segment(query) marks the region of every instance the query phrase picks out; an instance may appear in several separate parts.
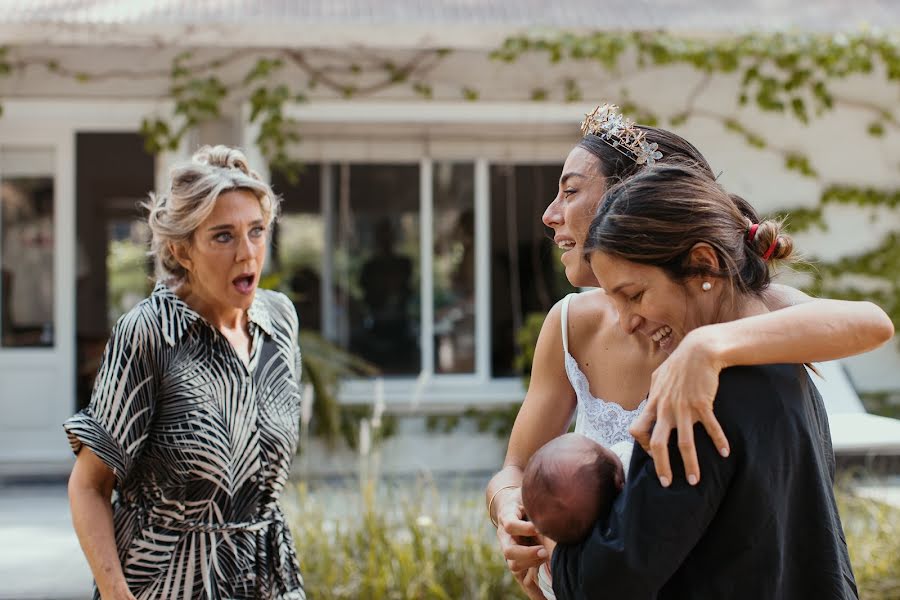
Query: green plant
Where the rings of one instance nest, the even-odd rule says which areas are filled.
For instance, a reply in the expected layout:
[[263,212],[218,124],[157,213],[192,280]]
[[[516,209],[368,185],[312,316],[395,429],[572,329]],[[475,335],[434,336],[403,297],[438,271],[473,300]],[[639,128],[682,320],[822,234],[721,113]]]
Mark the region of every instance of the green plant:
[[108,277],[107,302],[108,308],[108,321],[110,326],[132,307],[136,301],[152,293],[153,281],[148,275],[148,260],[146,252],[146,244],[135,243],[132,239],[110,241],[106,262]]
[[374,482],[366,482],[359,491],[351,489],[328,489],[312,494],[304,483],[298,486],[296,502],[289,512],[307,592],[311,597],[327,600],[433,599],[437,600],[523,598],[506,566],[485,516],[481,499],[474,494],[462,495],[439,494],[432,485],[422,484],[411,489],[378,489]]
[[[798,269],[808,273],[811,279],[806,291],[816,296],[857,300],[871,300],[880,305],[890,316],[896,327],[900,331],[900,234],[892,232],[883,238],[876,247],[855,255],[845,256],[833,261],[821,261],[798,265]],[[823,213],[830,206],[851,206],[870,211],[872,220],[878,218],[880,214],[900,208],[900,190],[889,190],[839,185],[831,185],[824,190],[817,206],[812,208],[789,209],[777,211],[778,215],[786,218],[791,233],[801,232],[813,228],[824,230],[830,229]]]
[[533,362],[535,348],[545,317],[544,313],[531,313],[526,316],[522,326],[516,333],[516,340],[519,352],[517,353],[515,361],[515,368],[522,374],[524,387],[527,389],[530,383],[531,366]]
[[837,493],[838,504],[860,597],[870,600],[894,600],[900,597],[900,508],[855,494],[851,491],[844,490]]
[[[486,520],[480,486],[445,487],[440,491],[425,481],[410,487],[389,486],[387,481],[368,481],[359,488],[325,487],[313,491],[303,482],[287,493],[285,502],[308,593],[313,597],[329,600],[350,599],[417,599],[492,600],[500,598],[523,598],[506,567],[495,538]],[[900,597],[900,508],[863,497],[845,487],[846,481],[839,486],[836,494],[852,563],[861,597],[870,600],[892,600]]]
[[521,403],[513,403],[492,409],[474,408],[468,408],[460,414],[441,414],[429,415],[426,419],[426,427],[429,432],[448,433],[452,432],[464,421],[473,422],[478,433],[490,432],[503,439],[508,438],[520,408]]
[[312,432],[331,442],[341,437],[354,447],[356,437],[355,432],[359,419],[371,414],[371,407],[342,407],[337,399],[341,380],[351,378],[376,375],[378,371],[375,367],[366,361],[338,347],[317,333],[313,332],[301,331],[299,338],[302,355],[303,381],[310,383],[314,389],[315,399],[313,409]]
[[[669,115],[662,115],[633,99],[624,85],[618,97],[622,110],[643,124],[654,125],[668,121],[668,125],[677,128],[696,116],[715,121],[753,148],[780,156],[784,168],[806,178],[823,180],[811,157],[773,143],[738,118],[746,106],[806,124],[842,105],[865,115],[859,124],[875,141],[900,129],[895,105],[847,96],[834,85],[853,76],[865,76],[894,88],[900,79],[900,39],[895,33],[864,30],[855,33],[813,34],[801,32],[753,32],[735,36],[705,38],[662,32],[600,32],[577,34],[563,32],[509,37],[492,55],[495,60],[512,63],[527,55],[545,56],[550,64],[543,79],[552,81],[553,66],[572,62],[608,75],[612,81],[625,83],[625,74],[648,69],[690,68],[704,74],[681,107],[669,105]],[[847,299],[872,299],[884,308],[900,330],[900,236],[896,232],[886,236],[877,247],[861,254],[819,264],[810,270],[812,278],[808,291],[814,294]],[[816,207],[776,211],[789,216],[793,232],[816,226],[825,228],[824,210],[830,205],[841,204],[895,212],[900,205],[900,192],[896,189],[881,190],[847,185],[831,185],[825,188]],[[699,94],[709,86],[714,76],[737,77],[733,90],[737,111],[716,111],[696,105]],[[585,96],[577,81],[566,70],[549,89],[559,90],[566,101]],[[547,100],[546,85],[531,95],[535,100]],[[859,287],[860,275],[870,286]]]
[[[356,447],[359,421],[371,415],[372,406],[342,406],[337,398],[342,379],[377,376],[379,372],[375,366],[361,358],[339,347],[316,332],[303,330],[301,323],[299,342],[302,354],[302,382],[312,385],[314,397],[311,432],[331,443],[341,438],[352,448]],[[279,271],[272,271],[261,278],[260,288],[281,290],[290,297],[292,293],[284,283],[284,275]],[[396,428],[396,419],[385,415],[378,435],[382,438],[391,436]]]
[[[895,104],[845,94],[839,84],[856,75],[886,84],[892,91],[900,77],[900,39],[895,32],[866,30],[821,35],[804,32],[751,32],[730,36],[696,36],[659,31],[524,34],[510,37],[489,56],[497,62],[514,63],[527,54],[547,57],[540,86],[521,94],[538,102],[554,99],[576,103],[587,96],[579,78],[573,77],[571,69],[555,72],[554,67],[575,64],[582,70],[597,70],[606,77],[603,95],[610,99],[610,88],[620,87],[614,96],[625,111],[640,122],[678,127],[696,117],[711,119],[755,149],[779,155],[784,169],[819,181],[823,177],[812,158],[767,139],[740,118],[747,107],[807,124],[840,106],[862,114],[859,124],[875,141],[900,131]],[[291,156],[291,145],[300,140],[298,124],[286,115],[285,106],[308,101],[313,91],[321,88],[345,98],[372,95],[396,86],[405,86],[417,97],[428,101],[436,95],[429,76],[451,51],[443,48],[428,48],[409,54],[405,60],[383,57],[370,50],[325,51],[279,48],[253,53],[232,51],[211,59],[198,59],[193,49],[178,54],[171,63],[168,96],[175,102],[172,116],[147,116],[142,129],[148,148],[154,152],[177,147],[188,131],[206,121],[220,118],[226,108],[248,103],[250,123],[257,125],[256,143],[273,168],[296,180],[301,165]],[[900,266],[895,259],[900,252],[900,236],[888,236],[875,251],[829,263],[815,275],[810,291],[845,298],[857,298],[864,292],[846,283],[844,274],[862,275],[880,285],[873,298],[886,308],[900,330]],[[693,69],[702,75],[681,106],[671,105],[665,116],[633,98],[628,89],[628,77],[644,69],[673,69]],[[830,186],[822,195],[817,207],[791,210],[796,227],[825,223],[822,209],[833,202],[897,210],[897,189],[875,191],[855,186]],[[0,46],[0,77],[7,77],[30,68],[42,68],[55,75],[84,83],[119,78],[160,77],[160,72],[90,72],[43,57],[19,58],[14,48]],[[701,107],[696,100],[716,76],[733,80],[734,105],[719,111]],[[476,102],[482,95],[473,82],[458,80],[454,88],[459,98]],[[225,74],[243,69],[244,77],[231,82]]]

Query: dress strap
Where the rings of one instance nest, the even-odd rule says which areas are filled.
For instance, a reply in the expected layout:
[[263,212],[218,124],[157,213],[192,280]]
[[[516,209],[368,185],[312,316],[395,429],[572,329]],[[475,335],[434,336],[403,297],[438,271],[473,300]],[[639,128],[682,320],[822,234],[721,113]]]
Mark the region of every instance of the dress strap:
[[570,298],[578,293],[573,292],[565,296],[562,301],[561,314],[561,321],[563,345],[565,352],[568,353],[567,317]]

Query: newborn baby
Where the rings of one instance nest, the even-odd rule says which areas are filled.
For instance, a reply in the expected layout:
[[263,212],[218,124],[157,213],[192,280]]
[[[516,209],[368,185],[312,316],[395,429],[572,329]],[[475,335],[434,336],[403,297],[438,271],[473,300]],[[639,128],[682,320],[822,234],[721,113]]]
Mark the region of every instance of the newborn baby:
[[566,544],[577,543],[586,537],[600,517],[607,514],[614,499],[624,486],[625,473],[622,461],[613,451],[580,434],[570,433],[551,440],[533,455],[525,468],[522,485],[522,500],[525,512],[540,534],[557,542]]
[[[587,537],[597,521],[609,513],[613,500],[623,488],[633,446],[632,442],[622,442],[609,449],[580,434],[570,433],[551,440],[532,456],[525,468],[521,490],[524,511],[540,534],[559,543],[576,543]],[[545,564],[539,570],[539,586],[547,599],[555,599]]]

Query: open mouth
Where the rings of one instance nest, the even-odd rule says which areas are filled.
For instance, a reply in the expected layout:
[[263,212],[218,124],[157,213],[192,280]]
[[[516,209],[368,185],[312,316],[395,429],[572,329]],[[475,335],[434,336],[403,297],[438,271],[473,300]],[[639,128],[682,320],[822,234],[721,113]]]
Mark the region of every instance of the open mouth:
[[556,236],[554,241],[561,250],[567,251],[573,249],[576,245],[575,240],[566,237],[560,236]]
[[663,326],[650,335],[650,339],[658,345],[660,349],[667,350],[671,344],[672,340],[672,329],[668,326]]
[[232,283],[239,293],[248,294],[253,291],[255,280],[255,275],[251,273],[247,273],[239,276],[232,280]]

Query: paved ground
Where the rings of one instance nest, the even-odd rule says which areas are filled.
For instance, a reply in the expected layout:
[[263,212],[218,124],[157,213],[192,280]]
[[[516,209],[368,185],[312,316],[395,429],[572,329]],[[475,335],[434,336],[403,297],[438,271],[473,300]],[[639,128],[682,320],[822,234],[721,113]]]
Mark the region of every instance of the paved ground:
[[4,600],[85,600],[89,598],[92,578],[71,525],[65,486],[56,482],[52,484],[0,488],[0,597]]

